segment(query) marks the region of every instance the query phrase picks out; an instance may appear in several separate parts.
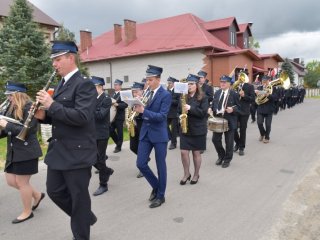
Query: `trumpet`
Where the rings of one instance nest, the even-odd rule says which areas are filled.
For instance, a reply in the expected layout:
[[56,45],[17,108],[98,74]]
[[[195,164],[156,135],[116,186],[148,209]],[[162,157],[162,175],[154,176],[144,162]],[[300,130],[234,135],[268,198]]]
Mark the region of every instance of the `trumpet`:
[[[132,110],[131,109],[128,115],[127,121],[126,121],[129,133],[131,137],[133,137],[135,136],[134,119],[136,117],[137,113],[136,111]],[[145,105],[148,101],[150,96],[149,86],[145,91],[143,95],[142,94],[142,98],[141,102]]]
[[[31,122],[33,119],[35,114],[39,108],[40,106],[40,102],[38,101],[36,101],[32,110],[33,111],[30,111],[28,116],[23,125],[23,127],[22,129],[16,138],[17,138],[20,140],[25,141],[26,138],[30,127]],[[47,91],[49,88],[52,82],[53,81],[56,74],[56,70],[54,70],[54,71],[47,82],[43,90]]]

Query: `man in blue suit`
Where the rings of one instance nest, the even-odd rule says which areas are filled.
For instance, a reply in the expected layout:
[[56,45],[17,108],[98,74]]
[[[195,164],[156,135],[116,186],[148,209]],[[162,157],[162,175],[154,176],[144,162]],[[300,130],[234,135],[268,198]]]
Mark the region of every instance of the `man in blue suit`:
[[[142,113],[143,122],[140,133],[137,162],[137,166],[153,189],[150,196],[149,201],[151,201],[150,208],[160,207],[165,201],[165,194],[167,178],[166,160],[167,150],[167,144],[169,140],[167,129],[167,117],[170,107],[172,98],[170,93],[160,85],[160,77],[163,69],[159,67],[148,65],[148,68],[146,72],[146,78],[150,91],[149,98],[145,106],[139,105],[135,106],[135,110],[139,113]],[[157,168],[158,176],[157,178],[148,165],[149,156],[152,150],[154,148]]]

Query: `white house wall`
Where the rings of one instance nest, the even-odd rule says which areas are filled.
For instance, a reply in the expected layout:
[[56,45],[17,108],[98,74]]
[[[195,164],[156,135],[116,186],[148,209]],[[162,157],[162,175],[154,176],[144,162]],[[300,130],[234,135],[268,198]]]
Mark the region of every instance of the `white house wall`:
[[[110,62],[112,67],[112,80],[118,79],[123,80],[125,75],[129,77],[129,82],[124,82],[123,87],[128,89],[134,81],[140,82],[144,78],[147,67],[147,65],[153,65],[161,67],[164,69],[161,79],[166,83],[167,78],[171,76],[177,79],[186,78],[189,73],[196,73],[205,65],[203,60],[206,56],[203,54],[203,50],[199,49],[200,50],[194,50],[175,52],[156,54],[115,59],[110,61],[102,61],[89,63],[85,64],[88,68],[90,75],[102,77],[105,79],[111,75],[110,70]],[[111,84],[108,82],[106,88],[111,88]]]

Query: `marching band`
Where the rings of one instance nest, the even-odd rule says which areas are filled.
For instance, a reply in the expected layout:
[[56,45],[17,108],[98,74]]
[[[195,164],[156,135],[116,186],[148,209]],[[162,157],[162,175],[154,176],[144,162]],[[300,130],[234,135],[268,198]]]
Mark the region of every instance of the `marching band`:
[[[36,101],[43,106],[35,110],[23,84],[8,82],[6,88],[7,99],[0,107],[0,137],[8,137],[7,156],[5,168],[7,183],[20,191],[27,189],[22,197],[24,210],[12,223],[20,223],[33,217],[33,212],[46,195],[35,190],[29,183],[30,176],[38,172],[38,159],[42,154],[36,135],[38,122],[52,124],[52,137],[48,140],[49,144],[45,162],[48,166],[47,177],[47,192],[52,201],[71,218],[71,229],[75,239],[90,239],[90,228],[98,219],[91,210],[91,201],[88,189],[92,166],[97,167],[99,174],[99,187],[92,195],[97,196],[108,191],[108,181],[114,170],[106,166],[106,152],[109,136],[115,141],[114,154],[122,150],[124,122],[126,123],[130,137],[130,149],[135,155],[136,165],[140,172],[138,176],[144,176],[150,187],[149,208],[156,208],[165,203],[167,180],[167,168],[166,164],[168,144],[171,140],[170,150],[177,148],[177,137],[180,137],[180,147],[183,176],[180,181],[180,185],[184,185],[189,181],[193,185],[199,182],[202,157],[201,153],[209,147],[206,142],[208,130],[212,131],[212,142],[218,157],[215,164],[227,169],[233,158],[233,153],[239,151],[239,155],[243,157],[246,144],[246,133],[248,121],[251,113],[252,124],[256,119],[259,132],[259,141],[269,144],[273,114],[302,102],[306,91],[302,88],[289,87],[290,82],[284,72],[279,79],[273,80],[267,75],[261,77],[261,85],[258,77],[251,84],[244,69],[238,73],[238,78],[234,83],[231,76],[223,75],[220,79],[220,89],[213,93],[213,88],[206,83],[207,73],[200,69],[197,75],[189,74],[185,82],[188,86],[188,94],[181,94],[175,91],[175,83],[180,81],[170,76],[167,81],[168,88],[161,87],[161,76],[163,69],[157,66],[149,65],[146,71],[146,79],[142,82],[135,82],[131,88],[134,98],[138,98],[142,104],[137,104],[129,107],[120,94],[123,81],[118,79],[114,81],[114,93],[111,98],[104,90],[104,78],[92,76],[89,81],[82,77],[76,65],[77,46],[71,41],[54,41],[51,55],[53,66],[62,79],[51,97],[46,90],[40,90],[37,94]],[[25,125],[28,114],[32,110],[36,111],[34,118],[31,118],[23,140],[17,137]],[[156,161],[157,175],[152,171],[148,164],[150,160]],[[190,174],[190,150],[192,154],[194,166],[194,174]],[[115,108],[116,114],[111,118],[112,107]],[[155,151],[155,159],[151,159],[150,152]],[[225,140],[225,148],[222,142],[223,135]],[[125,111],[128,107],[128,113],[126,118]]]

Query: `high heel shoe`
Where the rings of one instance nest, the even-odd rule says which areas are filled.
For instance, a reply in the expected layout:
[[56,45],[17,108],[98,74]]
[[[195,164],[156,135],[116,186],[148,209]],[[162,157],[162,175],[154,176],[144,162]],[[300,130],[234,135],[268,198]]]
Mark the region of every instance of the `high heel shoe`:
[[195,183],[196,185],[200,177],[199,175],[197,179],[198,180],[192,180],[191,179],[190,184],[194,185]]
[[184,181],[182,180],[180,181],[180,185],[185,185],[187,181],[190,181],[191,177],[191,173],[188,178]]

